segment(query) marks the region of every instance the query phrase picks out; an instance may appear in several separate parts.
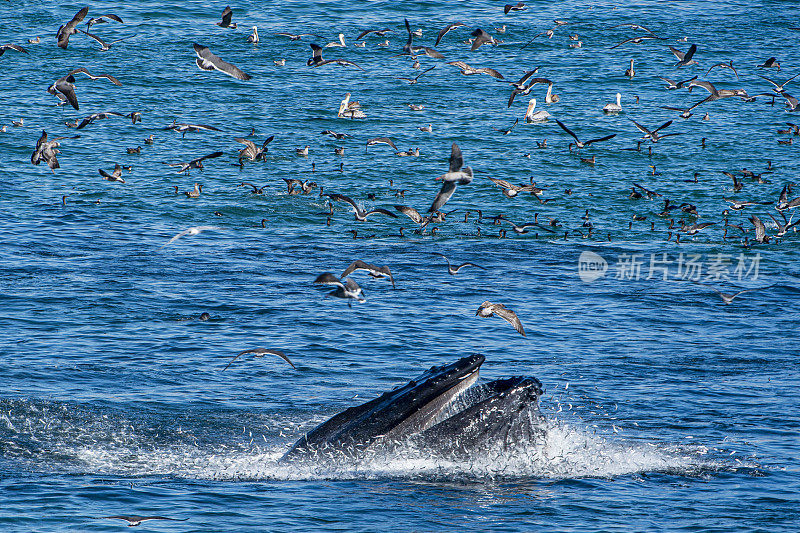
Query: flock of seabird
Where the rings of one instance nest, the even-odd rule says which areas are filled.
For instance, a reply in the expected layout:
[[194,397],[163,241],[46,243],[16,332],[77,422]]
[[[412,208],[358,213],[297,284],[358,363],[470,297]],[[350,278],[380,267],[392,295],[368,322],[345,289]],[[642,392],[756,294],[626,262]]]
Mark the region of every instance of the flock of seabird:
[[[709,227],[723,225],[725,240],[733,238],[747,247],[783,238],[798,225],[785,215],[800,205],[800,197],[792,199],[794,183],[785,183],[775,206],[780,219],[768,214],[778,232],[772,236],[761,218],[754,214],[749,217],[753,236],[740,224],[729,223],[729,209],[723,211],[724,222],[701,221],[696,206],[686,202],[676,204],[664,196],[634,183],[629,199],[661,197],[665,203],[661,216],[670,221],[668,238],[694,237]],[[444,222],[448,214],[441,211],[459,186],[469,186],[476,177],[471,168],[464,165],[461,147],[452,142],[448,171],[435,179],[443,183],[425,214],[408,205],[395,205],[393,210],[382,207],[367,208],[359,201],[345,194],[319,191],[319,197],[328,200],[327,224],[331,222],[335,203],[344,203],[351,208],[356,222],[366,222],[369,217],[379,215],[396,219],[398,211],[418,225],[416,233],[435,235],[439,227],[428,226]],[[786,91],[788,86],[799,74],[778,80],[759,74],[771,86],[771,91],[751,96],[743,88],[719,89],[710,81],[698,79],[699,74],[678,81],[659,75],[671,91],[702,89],[709,95],[687,108],[660,106],[680,113],[680,117],[689,118],[697,107],[723,98],[737,98],[746,103],[764,97],[783,97],[790,112],[800,108],[800,102]],[[545,105],[561,100],[553,91],[556,80],[538,76],[539,67],[527,71],[515,81],[509,81],[496,69],[486,66],[472,66],[463,60],[444,62],[458,69],[463,76],[485,75],[512,88],[506,105],[510,108],[518,96],[528,96],[540,84],[546,86]],[[66,50],[72,36],[85,35],[101,44],[101,51],[108,51],[113,44],[124,39],[106,39],[88,32],[92,25],[111,22],[125,24],[119,15],[105,14],[88,18],[85,30],[80,27],[89,14],[89,7],[84,7],[57,30],[56,45]],[[401,51],[391,57],[408,57],[419,71],[415,76],[394,76],[412,85],[420,84],[436,65],[421,69],[420,59],[440,60],[446,57],[434,47],[415,45],[415,40],[422,37],[422,29],[413,30],[407,18],[403,23],[407,37]],[[46,90],[59,99],[58,105],[68,105],[80,110],[75,76],[82,75],[93,81],[103,79],[119,87],[123,84],[110,73],[93,73],[84,67],[77,67],[52,83]],[[524,117],[526,123],[542,123],[552,119],[572,140],[567,146],[568,151],[588,149],[616,137],[617,132],[584,140],[562,121],[544,109],[537,109],[537,98],[530,98]],[[220,72],[243,82],[253,80],[242,69],[214,54],[208,46],[194,43],[195,61],[199,70]],[[311,55],[306,64],[313,69],[333,65],[365,70],[354,62],[343,57],[324,59],[323,52],[329,49],[347,49],[345,34],[339,33],[336,40],[323,45],[310,42]],[[32,153],[31,162],[35,165],[45,162],[52,171],[58,170],[61,142],[78,136],[49,137],[44,130]],[[500,216],[488,217],[478,210],[477,224],[490,219],[493,224],[509,224],[516,235],[525,235],[532,231],[552,238],[562,226],[555,218],[548,224],[539,224],[537,212],[533,222],[517,224]],[[318,277],[315,283],[337,287],[331,295],[362,302],[365,294],[346,272],[340,277],[327,273]],[[543,204],[554,200],[543,197],[547,191],[533,182],[518,184],[483,175],[511,200],[526,192]],[[232,138],[245,146],[238,151],[238,165],[244,167],[245,162],[264,161],[274,134],[258,144],[247,135]],[[643,143],[650,141],[647,154],[652,154],[652,145],[683,132],[662,133],[674,120],[669,120],[653,129],[630,117],[629,120],[643,135],[632,150],[641,151]],[[614,49],[669,40],[640,24],[620,23],[611,28],[623,27],[638,33],[610,47]],[[685,49],[666,45],[675,58],[674,69],[699,67],[697,44],[691,44]],[[141,112],[123,113],[108,111],[95,113],[66,124],[80,130],[102,119],[127,116],[135,124],[141,120]],[[192,170],[203,170],[205,161],[226,155],[218,150],[187,161],[163,163],[188,176]],[[473,28],[467,43],[472,53],[485,45],[496,47],[504,42],[482,28]],[[336,117],[353,120],[367,117],[360,103],[352,101],[349,91],[339,106]],[[398,156],[419,156],[419,149],[399,150],[392,138],[385,136],[367,139],[364,147],[386,145]],[[309,180],[283,178],[289,195],[309,194],[319,185]],[[564,231],[564,240],[572,234],[595,239],[602,232],[590,221],[588,208],[582,227]],[[772,171],[771,167],[760,174],[745,170],[741,178],[726,170],[724,175],[732,177],[734,194],[741,192],[746,177],[766,184],[761,175]],[[174,122],[164,128],[182,133],[220,130],[213,125]],[[371,36],[389,38],[397,32],[391,27],[362,30],[355,39],[360,46]],[[526,48],[538,37],[552,38],[568,22],[556,20],[553,27],[536,34],[520,48]],[[454,21],[438,31],[433,45],[437,46],[452,32],[469,25]],[[219,228],[210,224],[182,230],[166,243],[171,244],[180,238]],[[234,11],[228,5],[215,25],[235,31]],[[100,175],[106,180],[124,184],[123,167],[117,163],[111,173],[99,168]],[[729,60],[714,64],[706,70],[706,76],[716,69],[729,70],[738,82],[740,70]],[[296,42],[304,38],[321,39],[318,34],[278,32],[274,36]],[[502,306],[487,303],[479,311],[479,316],[508,315]],[[733,212],[762,203],[724,197]],[[607,114],[622,114],[622,93],[616,93],[616,100],[601,109]],[[365,263],[358,267],[377,277],[386,274],[395,283],[389,272]],[[14,44],[0,45],[0,57],[8,50],[29,55],[27,48]],[[782,69],[776,58],[772,57],[753,67],[759,69]],[[790,122],[790,129],[778,132],[790,136],[778,142],[789,145],[800,129]],[[504,6],[504,14],[523,11],[528,7],[521,2]],[[193,189],[183,193],[189,198],[199,198],[203,184],[195,183]],[[346,133],[326,129],[323,133],[341,141],[351,136]],[[501,135],[510,135],[519,122],[518,117],[508,128],[493,128]],[[256,44],[261,40],[256,25],[245,41]],[[595,153],[588,157],[580,156],[581,163],[595,166],[598,157]],[[299,157],[309,157],[311,145],[294,149]],[[581,46],[580,35],[568,34],[571,47]],[[265,189],[242,181],[241,186],[250,186],[254,194],[263,194]],[[434,124],[418,127],[422,132],[434,133]],[[626,76],[635,78],[632,58]],[[142,153],[139,146],[126,149],[129,154]],[[337,147],[334,154],[343,158],[345,147]],[[537,144],[538,149],[548,149],[545,139]],[[350,230],[354,238],[366,238],[356,230]],[[409,104],[412,110],[422,111],[425,106]],[[644,221],[647,217],[634,214],[633,221]],[[504,34],[508,28],[505,24],[494,31]],[[506,230],[500,229],[498,235],[505,238]],[[396,191],[395,196],[404,197],[404,191]],[[144,143],[153,143],[152,133]],[[650,165],[653,175],[658,175],[654,165]],[[467,263],[449,271],[455,273]],[[23,126],[23,119],[13,124]],[[399,237],[406,236],[400,227]]]
[[[319,187],[319,198],[326,200],[329,210],[323,213],[330,225],[335,203],[349,206],[356,222],[365,222],[374,215],[397,219],[400,212],[417,225],[416,235],[434,235],[452,212],[441,211],[459,187],[468,187],[478,176],[491,182],[510,200],[526,194],[543,204],[555,200],[543,197],[549,192],[534,182],[516,184],[480,173],[477,177],[470,166],[465,166],[460,145],[451,143],[448,170],[434,179],[442,184],[426,212],[406,205],[366,208],[362,202],[342,193],[326,192],[313,181],[284,177],[288,195],[307,195]],[[724,227],[723,239],[740,243],[746,247],[782,239],[800,223],[792,219],[795,208],[800,207],[800,197],[793,198],[795,183],[785,183],[774,206],[778,216],[768,213],[776,231],[773,235],[756,213],[747,217],[753,228],[729,222],[729,213],[766,203],[723,197],[731,206],[723,211],[723,221],[699,221],[700,215],[693,204],[673,202],[664,195],[633,182],[629,198],[637,201],[661,198],[665,205],[660,215],[670,222],[667,240],[694,237],[712,226]],[[686,108],[661,106],[687,120],[698,107],[724,98],[736,98],[744,103],[766,98],[784,98],[788,112],[800,110],[800,101],[787,92],[786,88],[800,73],[780,79],[759,74],[772,90],[751,96],[743,88],[719,89],[710,81],[698,79],[699,75],[665,77],[665,91],[704,89],[709,95]],[[559,103],[560,97],[552,92],[558,80],[537,76],[539,66],[510,81],[496,69],[456,60],[443,62],[466,76],[487,76],[486,81],[510,85],[507,107],[511,109],[517,97],[530,95],[539,85],[546,86],[544,104]],[[563,231],[563,239],[577,235],[583,238],[602,238],[604,232],[590,221],[588,207],[581,227],[569,231],[555,218],[540,224],[536,212],[532,222],[517,224],[500,215],[486,216],[479,208],[465,212],[464,223],[476,211],[477,235],[481,235],[480,223],[508,224],[515,235],[540,234],[552,238]],[[312,284],[334,289],[326,295],[344,299],[349,305],[366,301],[366,292],[349,276],[362,271],[376,279],[388,279],[394,289],[396,281],[389,267],[356,260],[339,275],[324,271]],[[423,36],[422,30],[412,30],[409,20],[404,21],[406,41],[393,57],[408,59],[418,74],[393,77],[410,85],[423,84],[437,65],[421,68],[421,61],[446,59],[444,54],[431,46],[414,45]],[[119,15],[105,14],[87,19],[85,31],[81,26],[91,10],[85,6],[56,31],[56,46],[67,50],[72,36],[84,35],[100,44],[102,53],[128,38],[110,39],[88,32],[93,25],[111,22],[125,23]],[[111,74],[93,72],[79,66],[53,82],[46,90],[62,104],[80,110],[76,75],[93,81],[103,79],[118,87],[123,84]],[[530,98],[523,119],[528,124],[548,122],[551,118],[571,140],[566,151],[590,149],[617,136],[617,132],[583,141],[569,126],[545,109],[537,109],[537,98]],[[339,33],[336,40],[321,45],[311,41],[307,66],[314,69],[330,66],[348,67],[367,73],[361,66],[332,50],[349,48],[344,34]],[[196,67],[204,71],[221,73],[245,83],[254,79],[237,66],[217,56],[207,45],[193,43]],[[80,135],[51,137],[43,130],[31,156],[31,164],[46,163],[52,171],[58,170],[61,142]],[[668,39],[637,23],[622,23],[611,27],[624,27],[638,33],[609,48],[623,50],[630,45],[659,46]],[[683,132],[663,133],[673,119],[653,128],[628,118],[642,136],[632,151],[641,152],[644,143],[651,155],[653,145]],[[265,161],[273,135],[258,143],[244,135],[232,139],[244,146],[237,153],[238,163]],[[525,337],[520,317],[502,304],[485,301],[477,308],[476,317],[501,317]],[[130,118],[133,124],[141,121],[141,112],[123,113],[107,111],[95,113],[66,124],[80,131],[97,121],[117,117]],[[695,43],[684,49],[667,46],[676,59],[673,69],[699,68],[698,56],[703,52]],[[509,45],[482,28],[472,28],[465,51],[474,52],[485,46]],[[204,162],[224,156],[226,152],[217,150],[184,162],[162,162],[182,174],[204,169]],[[365,47],[367,37],[387,38],[376,46],[391,47],[390,38],[403,32],[387,27],[361,31],[355,39],[357,47]],[[366,118],[365,112],[348,91],[335,116],[351,121]],[[772,172],[771,167],[760,173],[744,170],[741,178],[727,170],[722,172],[733,180],[733,195],[741,192],[745,179],[766,184],[761,175]],[[398,156],[419,156],[419,148],[400,151],[391,137],[383,136],[367,139],[364,148],[385,145]],[[257,348],[239,352],[222,370],[228,369],[239,357],[274,355],[295,366],[286,354],[276,349]],[[216,225],[200,225],[183,230],[171,237],[163,247],[207,231],[223,230]],[[182,133],[221,130],[212,125],[173,122],[162,129]],[[556,20],[553,25],[520,45],[523,50],[540,37],[550,39],[568,22]],[[116,163],[112,171],[98,170],[103,179],[124,184],[123,171],[133,169]],[[168,517],[116,515],[102,518],[125,520],[133,527],[147,520],[176,520]],[[302,46],[302,38],[323,39],[318,34],[278,32],[272,35]],[[735,68],[731,60],[713,64],[705,73],[728,71],[738,80],[743,67]],[[438,31],[433,46],[439,46],[448,35],[469,25],[454,21]],[[234,12],[228,5],[215,25],[235,31]],[[484,268],[468,261],[454,266],[444,254],[433,253],[446,261],[448,274],[455,276],[465,267]],[[790,122],[788,130],[779,130],[781,144],[791,144],[793,137],[800,135],[800,127]],[[622,93],[616,93],[615,100],[601,109],[608,114],[623,113]],[[729,305],[738,295],[772,286],[729,293],[710,287]],[[15,43],[0,45],[0,56],[9,51],[30,55],[29,50]],[[504,5],[504,15],[525,11],[528,7],[522,2]],[[782,70],[774,56],[753,68]],[[258,186],[243,181],[239,186],[252,188],[252,194],[263,194],[270,185]],[[321,133],[340,141],[351,137],[348,133],[326,130]],[[261,41],[256,25],[244,41],[256,45]],[[196,182],[193,189],[182,193],[189,198],[200,197],[202,184]],[[501,135],[510,135],[519,121],[518,117],[508,128],[494,128]],[[579,34],[569,35],[570,48],[583,46]],[[298,157],[309,157],[311,145],[294,149]],[[583,163],[595,165],[598,153],[580,159]],[[633,58],[624,76],[636,78]],[[434,133],[434,124],[418,127],[423,132]],[[424,105],[410,103],[411,111],[424,111]],[[536,144],[538,149],[549,149],[546,139]],[[141,153],[141,147],[126,148],[129,154]],[[500,35],[506,32],[507,24],[493,30]],[[335,154],[344,157],[345,147],[336,147]],[[364,234],[352,229],[353,238],[365,238]],[[645,221],[648,217],[634,214],[633,221]],[[405,191],[393,190],[395,197],[404,197]],[[498,237],[506,237],[506,229],[499,229]],[[286,64],[284,59],[274,61],[277,67]],[[23,118],[12,125],[24,127]],[[144,142],[153,143],[152,133]],[[402,226],[397,237],[405,237]],[[651,165],[653,175],[658,175],[655,166]],[[37,45],[39,38],[27,41]]]

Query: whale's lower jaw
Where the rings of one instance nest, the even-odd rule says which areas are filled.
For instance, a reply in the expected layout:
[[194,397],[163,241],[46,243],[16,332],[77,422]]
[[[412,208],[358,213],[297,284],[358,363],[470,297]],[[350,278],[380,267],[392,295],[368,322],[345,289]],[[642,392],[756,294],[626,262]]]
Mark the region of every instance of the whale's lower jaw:
[[462,458],[486,451],[502,452],[519,445],[525,445],[540,440],[543,433],[543,418],[538,408],[538,398],[542,395],[541,383],[533,377],[514,377],[493,381],[476,387],[459,399],[465,407],[411,438],[415,445],[437,455],[450,458]]
[[534,378],[513,378],[495,381],[469,389],[477,381],[479,369],[484,360],[483,355],[473,355],[446,366],[434,367],[414,380],[362,405],[347,409],[321,424],[299,439],[281,460],[316,459],[331,457],[361,457],[367,450],[383,445],[391,446],[411,439],[416,444],[436,450],[462,452],[494,442],[511,442],[532,437],[525,428],[532,426],[525,421],[538,417],[538,398],[541,394],[541,384]]

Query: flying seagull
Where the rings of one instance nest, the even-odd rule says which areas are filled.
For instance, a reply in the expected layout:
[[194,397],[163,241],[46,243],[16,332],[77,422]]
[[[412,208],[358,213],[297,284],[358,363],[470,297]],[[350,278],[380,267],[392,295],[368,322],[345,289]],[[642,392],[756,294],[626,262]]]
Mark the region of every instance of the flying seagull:
[[660,39],[654,35],[642,35],[644,36],[639,36],[627,39],[609,48],[614,49],[622,45],[627,43],[640,44],[646,40],[653,39]]
[[13,44],[2,44],[4,45],[0,45],[0,57],[4,54],[6,50],[12,50],[28,54],[29,53],[26,49],[21,46]]
[[552,89],[553,82],[546,78],[539,78],[541,77],[531,78],[531,77],[537,70],[533,70],[525,73],[519,81],[515,82],[507,82],[514,87],[508,101],[508,108],[512,105],[514,100],[517,95],[528,95],[536,84],[542,83],[548,85],[548,95]]
[[127,521],[129,527],[138,526],[144,521],[151,520],[185,521],[189,518],[183,519],[178,519],[160,516],[149,516],[127,515],[116,515],[112,516],[101,517],[97,519],[117,519]]
[[174,236],[166,243],[162,247],[162,248],[172,243],[178,239],[184,236],[194,236],[199,234],[204,231],[209,230],[220,230],[221,228],[213,226],[198,226],[192,227],[180,232]]
[[417,83],[420,77],[427,73],[427,72],[436,68],[436,66],[434,65],[425,70],[420,72],[417,76],[413,78],[401,77],[394,78],[400,80],[404,81],[408,81],[410,85],[413,85]]
[[528,6],[524,3],[520,1],[516,4],[506,4],[504,7],[504,14],[507,14],[512,11],[520,11],[527,10]]
[[519,334],[526,336],[520,320],[512,310],[508,309],[502,304],[494,304],[488,301],[484,301],[479,307],[476,312],[476,316],[486,317],[497,316],[509,322]]
[[98,36],[88,32],[89,31],[77,30],[82,33],[83,33],[98,42],[101,46],[100,51],[109,51],[112,45],[119,42],[124,41],[132,36],[125,37],[111,41],[106,42]]
[[379,267],[365,262],[361,260],[354,260],[343,273],[341,277],[345,278],[353,272],[361,270],[366,271],[371,277],[379,279],[388,277],[394,289],[395,287],[395,282],[388,266]]
[[116,112],[102,112],[98,113],[94,113],[85,118],[77,125],[76,129],[81,129],[92,123],[97,120],[109,118],[110,116],[114,116],[125,117],[126,115]]
[[468,65],[462,61],[451,61],[446,64],[452,65],[458,67],[463,75],[486,74],[495,78],[499,80],[504,80],[504,77],[496,70],[491,68],[485,67],[478,68],[472,67]]
[[413,37],[417,34],[410,29],[410,24],[406,18],[405,20],[405,24],[408,34],[408,38],[406,43],[403,47],[403,52],[392,57],[397,57],[405,55],[410,55],[412,59],[416,59],[416,54],[423,53],[429,57],[442,59],[445,56],[433,48],[429,47],[413,47]]
[[117,15],[113,14],[108,14],[95,17],[90,17],[87,22],[87,31],[95,24],[107,23],[111,20],[120,23],[124,23],[123,19]]
[[164,163],[170,166],[177,167],[181,168],[176,172],[180,173],[184,173],[184,172],[188,174],[190,169],[203,169],[204,167],[202,161],[213,158],[219,157],[223,155],[223,151],[217,151],[212,153],[192,160],[188,162],[174,163]]
[[409,217],[413,221],[418,224],[425,226],[430,222],[430,217],[423,217],[415,208],[407,206],[401,205],[394,205],[395,209]]
[[268,145],[274,138],[274,134],[266,139],[260,148],[251,140],[243,138],[234,138],[234,140],[245,145],[245,147],[239,151],[239,159],[240,163],[245,158],[251,160],[249,161],[263,160],[265,152],[268,151]]
[[792,200],[788,200],[789,190],[789,186],[787,183],[783,188],[779,196],[779,199],[775,208],[780,212],[800,206],[800,196]]
[[443,181],[441,189],[435,198],[428,212],[433,213],[441,209],[454,193],[457,184],[465,185],[471,183],[473,179],[473,170],[468,166],[463,168],[463,158],[461,148],[454,142],[451,147],[451,154],[449,160],[449,171],[435,179]]
[[320,67],[329,64],[336,64],[342,66],[353,66],[363,71],[364,69],[355,63],[345,59],[334,59],[326,60],[322,58],[322,54],[323,48],[313,43],[309,45],[312,49],[312,58],[308,59],[307,65],[313,67]]
[[464,27],[465,25],[459,22],[451,23],[441,30],[439,32],[436,39],[435,46],[437,46],[443,37],[450,31],[457,28]]
[[640,124],[634,120],[629,118],[642,133],[644,134],[643,139],[650,139],[654,143],[658,142],[658,140],[669,136],[679,135],[679,133],[675,133],[669,134],[659,135],[658,132],[663,129],[669,126],[674,121],[669,120],[657,128],[651,131],[646,127]]
[[552,29],[548,29],[537,34],[526,43],[526,44],[521,47],[521,49],[525,49],[528,46],[538,37],[544,35],[551,39],[554,34],[554,30]]
[[294,34],[287,32],[277,32],[279,33],[274,33],[274,35],[288,38],[292,41],[300,40],[304,36],[311,36],[319,38],[323,38],[316,34],[308,33]]
[[342,201],[350,204],[353,208],[355,220],[363,222],[366,221],[367,217],[372,214],[383,214],[397,219],[397,215],[385,209],[377,208],[367,211],[359,207],[353,199],[345,195],[336,193],[326,194],[332,201]]
[[211,52],[209,48],[193,42],[194,49],[197,56],[196,61],[197,66],[202,70],[217,70],[237,79],[245,81],[251,79],[251,76],[245,73],[240,69],[234,65],[223,60]]
[[774,86],[772,90],[776,93],[782,93],[784,90],[784,86],[797,77],[800,76],[800,72],[785,81],[779,84],[774,81],[768,77],[759,75],[763,79],[767,81]]
[[175,121],[170,125],[165,127],[164,130],[173,130],[182,133],[182,137],[185,137],[185,133],[189,132],[206,131],[220,131],[219,129],[213,126],[197,124],[178,123]]
[[448,267],[448,273],[451,275],[456,275],[463,267],[468,266],[473,266],[485,270],[484,267],[478,265],[470,262],[465,262],[459,265],[455,266],[451,265],[450,260],[443,254],[436,252],[432,252],[432,254],[444,258],[447,263]]
[[64,25],[60,26],[57,32],[57,46],[65,50],[68,46],[70,36],[78,32],[77,25],[80,24],[88,13],[89,9],[88,6],[79,10],[73,18]]
[[227,364],[223,371],[230,367],[236,359],[243,355],[250,354],[254,354],[254,357],[261,358],[268,354],[277,356],[281,358],[291,365],[292,367],[296,369],[295,365],[291,361],[283,352],[277,350],[261,348],[252,349],[243,351],[234,356],[232,360]]
[[61,151],[57,149],[61,146],[58,141],[62,139],[72,139],[80,137],[79,135],[68,137],[62,136],[49,139],[47,133],[44,129],[36,145],[34,151],[31,156],[31,163],[37,165],[43,161],[47,163],[53,173],[60,165],[57,159],[57,155]]
[[749,220],[750,220],[754,227],[756,241],[761,244],[769,243],[770,236],[766,234],[766,228],[763,222],[755,215],[751,215]]
[[[575,139],[574,145],[579,149],[586,147],[594,143],[603,141],[608,140],[616,136],[616,134],[611,134],[600,138],[594,139],[589,140],[585,142],[581,142],[573,132],[565,125],[560,121],[557,118],[556,121],[561,128]],[[574,144],[570,142],[569,146],[570,150],[573,145]]]
[[697,76],[691,78],[683,81],[676,82],[670,79],[660,76],[656,76],[660,79],[667,82],[668,86],[666,88],[669,90],[675,90],[683,88],[686,84],[690,82],[696,80]]
[[388,33],[395,31],[387,28],[380,30],[364,30],[357,36],[355,40],[357,41],[372,33],[378,36],[384,36]]
[[776,225],[778,231],[776,235],[777,237],[781,237],[786,234],[788,230],[800,224],[800,220],[795,222],[787,221],[785,216],[781,210],[780,212],[783,218],[784,222],[780,223],[771,213],[767,213]]
[[106,171],[102,169],[99,169],[99,174],[109,181],[115,181],[125,183],[125,180],[121,176],[123,168],[117,163],[112,173],[110,174]]
[[396,151],[398,150],[394,142],[390,138],[386,137],[379,137],[377,138],[373,138],[368,140],[365,146],[365,151],[367,146],[373,146],[379,144],[385,144],[389,146]]
[[360,286],[349,277],[343,282],[332,273],[323,273],[315,279],[314,284],[321,285],[332,285],[338,287],[327,295],[341,298],[348,299],[348,306],[352,306],[350,300],[354,299],[360,303],[366,301],[364,293]]
[[674,65],[677,67],[687,66],[693,64],[699,66],[698,62],[692,58],[697,49],[697,45],[692,44],[689,49],[685,53],[671,46],[669,48],[679,61]]
[[471,51],[474,51],[481,47],[484,43],[488,43],[493,45],[497,45],[497,40],[488,33],[478,27],[477,29],[470,34],[475,38],[471,47]]
[[59,105],[63,105],[64,103],[68,103],[77,110],[79,110],[79,105],[75,91],[75,74],[84,74],[93,80],[103,78],[107,79],[112,83],[118,86],[123,84],[113,76],[104,74],[100,75],[93,75],[84,67],[79,67],[71,71],[65,76],[55,81],[47,90],[47,92],[59,98],[60,102]]
[[224,28],[237,29],[237,23],[231,22],[232,17],[233,13],[230,6],[226,6],[222,13],[220,22],[216,23],[219,26]]
[[722,63],[717,63],[711,66],[707,71],[706,76],[710,73],[710,71],[717,67],[726,68],[731,70],[735,75],[738,82],[739,78],[738,73],[733,64],[732,60],[727,63],[721,62]]
[[709,285],[692,280],[688,280],[698,285],[709,288],[716,292],[721,298],[725,305],[731,304],[734,299],[740,295],[744,293],[768,289],[773,287],[777,284],[773,284],[768,286],[749,289],[742,290],[731,294],[723,292]]

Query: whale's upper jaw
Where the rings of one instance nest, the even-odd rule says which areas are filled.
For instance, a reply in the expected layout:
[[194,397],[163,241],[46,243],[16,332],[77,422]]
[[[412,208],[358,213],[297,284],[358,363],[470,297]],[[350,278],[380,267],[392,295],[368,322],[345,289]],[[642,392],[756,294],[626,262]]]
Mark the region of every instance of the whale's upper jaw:
[[360,452],[381,439],[398,438],[425,430],[433,424],[438,414],[457,396],[477,380],[480,367],[485,360],[484,355],[474,354],[447,365],[433,367],[415,379],[362,405],[350,408],[321,424],[305,435],[288,451],[284,458],[312,455],[317,451],[324,452],[329,448],[347,452]]

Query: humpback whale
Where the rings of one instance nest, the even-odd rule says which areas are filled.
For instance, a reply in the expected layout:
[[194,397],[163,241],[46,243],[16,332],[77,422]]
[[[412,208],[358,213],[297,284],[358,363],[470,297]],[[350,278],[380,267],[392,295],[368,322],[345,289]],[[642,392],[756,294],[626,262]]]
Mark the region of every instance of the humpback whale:
[[361,405],[350,408],[334,416],[302,436],[280,460],[321,459],[332,456],[357,458],[369,451],[383,447],[387,449],[402,443],[409,443],[437,455],[465,456],[487,447],[505,447],[532,442],[542,431],[542,416],[538,410],[538,399],[542,393],[541,383],[534,377],[515,377],[496,380],[472,388],[478,378],[480,367],[485,360],[483,355],[475,354],[443,366],[435,366],[416,378]]

